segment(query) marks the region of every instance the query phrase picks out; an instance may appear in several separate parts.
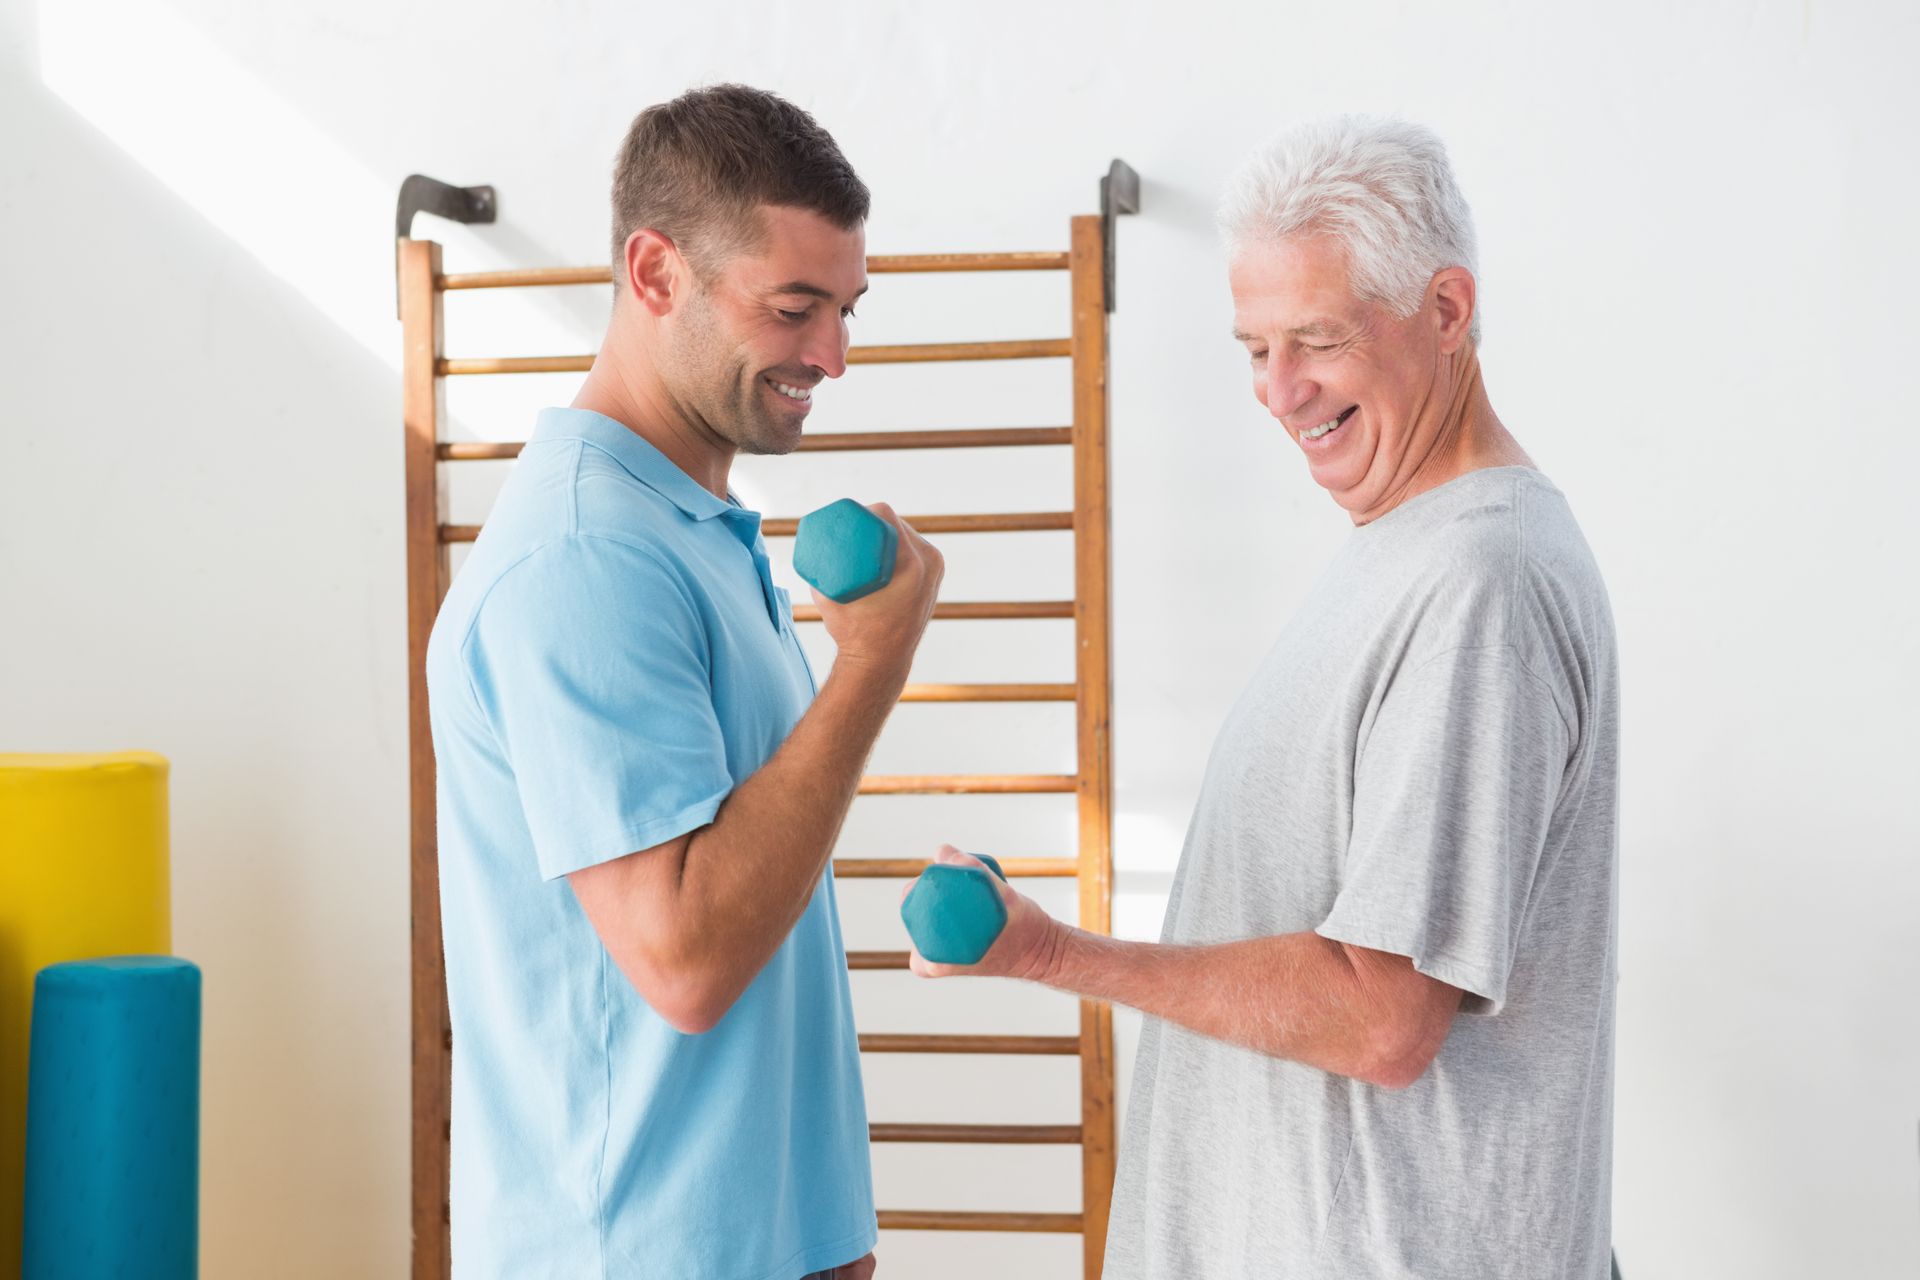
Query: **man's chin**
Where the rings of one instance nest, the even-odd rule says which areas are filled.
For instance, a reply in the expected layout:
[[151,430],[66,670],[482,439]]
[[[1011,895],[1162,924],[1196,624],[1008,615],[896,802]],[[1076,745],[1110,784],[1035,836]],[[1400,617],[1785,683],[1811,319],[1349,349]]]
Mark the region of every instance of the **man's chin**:
[[1338,499],[1342,493],[1356,488],[1356,477],[1351,475],[1351,468],[1336,461],[1317,462],[1309,458],[1307,465],[1313,481]]
[[1357,515],[1367,510],[1373,499],[1373,486],[1369,484],[1366,469],[1360,469],[1357,474],[1355,468],[1345,460],[1330,459],[1322,463],[1308,462],[1310,476],[1315,483],[1326,491],[1339,507],[1353,515]]
[[766,423],[757,424],[755,429],[735,443],[741,453],[757,456],[783,456],[796,450],[803,436],[802,422],[796,420],[791,426]]

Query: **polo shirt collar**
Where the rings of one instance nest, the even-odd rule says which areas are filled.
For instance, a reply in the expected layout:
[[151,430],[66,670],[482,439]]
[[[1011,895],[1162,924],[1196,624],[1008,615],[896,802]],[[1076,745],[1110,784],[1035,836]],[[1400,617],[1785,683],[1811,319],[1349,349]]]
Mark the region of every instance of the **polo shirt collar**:
[[716,497],[643,437],[620,422],[593,411],[569,407],[552,407],[541,410],[529,443],[579,439],[596,446],[613,457],[628,473],[672,502],[691,519],[702,520],[743,508]]

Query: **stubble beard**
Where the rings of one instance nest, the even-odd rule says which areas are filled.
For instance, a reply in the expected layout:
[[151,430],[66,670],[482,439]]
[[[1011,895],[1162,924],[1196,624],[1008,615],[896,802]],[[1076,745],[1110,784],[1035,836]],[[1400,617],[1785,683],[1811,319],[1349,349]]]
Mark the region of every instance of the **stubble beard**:
[[740,359],[725,340],[718,315],[704,292],[697,293],[689,305],[676,362],[686,380],[686,399],[706,427],[739,452],[751,455],[783,455],[793,452],[800,442],[801,430],[768,405],[760,373]]

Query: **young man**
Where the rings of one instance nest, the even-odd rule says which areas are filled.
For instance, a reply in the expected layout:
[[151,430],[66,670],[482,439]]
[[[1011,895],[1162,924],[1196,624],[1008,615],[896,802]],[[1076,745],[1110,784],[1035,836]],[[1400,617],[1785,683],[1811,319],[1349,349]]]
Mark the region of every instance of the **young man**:
[[797,446],[815,387],[845,370],[849,316],[866,287],[863,227],[869,194],[832,140],[805,112],[770,94],[730,84],[692,92],[641,113],[621,149],[613,191],[616,304],[598,359],[571,408],[546,410],[443,606],[429,648],[447,976],[454,1039],[452,1220],[454,1273],[461,1277],[607,1276],[755,1280],[871,1276],[876,1227],[859,1059],[828,859],[871,747],[903,684],[944,570],[938,554],[882,506],[901,534],[891,585],[849,606],[817,601],[839,650],[829,680],[816,690],[759,535],[760,518],[731,499],[726,478],[738,452],[784,454]]
[[1275,1276],[1602,1280],[1608,1275],[1616,919],[1618,688],[1614,630],[1603,581],[1564,497],[1537,470],[1492,409],[1474,352],[1479,330],[1473,225],[1438,139],[1416,125],[1346,118],[1296,127],[1246,165],[1224,208],[1236,334],[1250,356],[1254,395],[1300,449],[1309,473],[1356,525],[1228,717],[1211,758],[1157,945],[1113,941],[1064,927],[1009,890],[1010,923],[975,972],[1018,976],[1146,1012],[1105,1256],[1107,1280]]

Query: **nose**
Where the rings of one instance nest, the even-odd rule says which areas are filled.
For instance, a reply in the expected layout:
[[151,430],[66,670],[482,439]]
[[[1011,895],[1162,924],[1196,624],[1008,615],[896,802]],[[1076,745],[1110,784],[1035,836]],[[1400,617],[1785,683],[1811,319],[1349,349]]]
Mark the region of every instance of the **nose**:
[[1319,390],[1318,384],[1312,380],[1301,376],[1299,362],[1276,352],[1269,352],[1262,382],[1263,398],[1269,413],[1277,419],[1282,419],[1294,413],[1317,395]]
[[843,375],[847,366],[846,356],[850,345],[850,332],[845,318],[836,314],[831,323],[812,326],[809,331],[806,347],[802,350],[802,358],[810,368],[817,370],[826,378],[837,378]]

